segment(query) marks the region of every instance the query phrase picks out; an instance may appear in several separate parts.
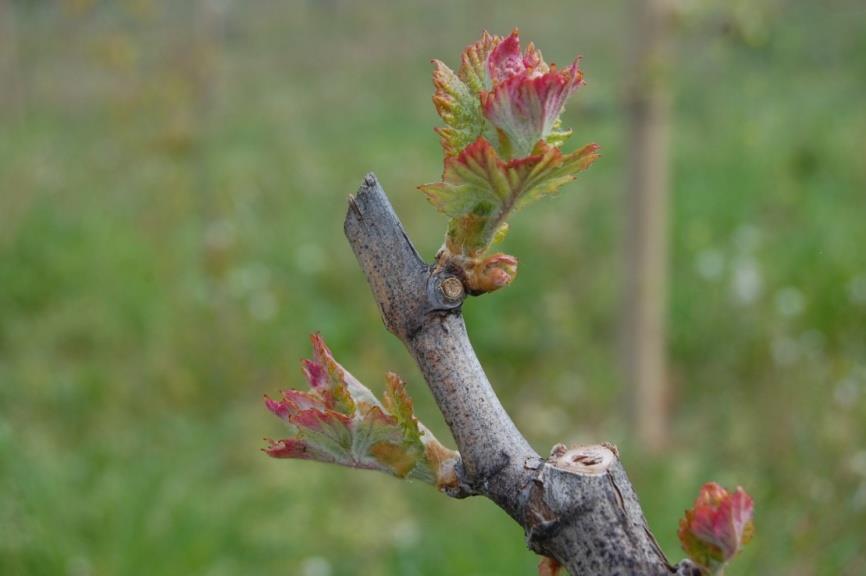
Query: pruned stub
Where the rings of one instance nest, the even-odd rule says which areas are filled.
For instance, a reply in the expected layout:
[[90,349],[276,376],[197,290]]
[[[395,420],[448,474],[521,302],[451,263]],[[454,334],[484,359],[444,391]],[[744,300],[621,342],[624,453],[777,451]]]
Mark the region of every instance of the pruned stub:
[[576,474],[593,476],[605,474],[618,457],[611,447],[603,445],[583,445],[566,448],[563,444],[558,444],[552,449],[548,463],[558,469]]
[[603,478],[618,458],[614,449],[605,445],[580,445],[568,447],[563,444],[558,444],[553,447],[547,460],[529,486],[527,502],[527,515],[526,532],[528,546],[542,555],[546,552],[545,545],[563,526],[563,519],[567,522],[575,520],[574,513],[585,514],[592,508],[583,497],[575,495],[574,491],[581,481],[577,476],[586,477],[594,485]]

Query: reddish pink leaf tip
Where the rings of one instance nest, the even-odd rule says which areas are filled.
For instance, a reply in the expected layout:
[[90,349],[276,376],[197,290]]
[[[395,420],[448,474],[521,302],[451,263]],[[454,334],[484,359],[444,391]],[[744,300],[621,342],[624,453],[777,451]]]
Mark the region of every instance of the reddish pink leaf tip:
[[307,446],[303,441],[295,439],[287,439],[277,440],[265,439],[270,444],[262,450],[268,455],[275,458],[308,459],[311,457],[308,453]]

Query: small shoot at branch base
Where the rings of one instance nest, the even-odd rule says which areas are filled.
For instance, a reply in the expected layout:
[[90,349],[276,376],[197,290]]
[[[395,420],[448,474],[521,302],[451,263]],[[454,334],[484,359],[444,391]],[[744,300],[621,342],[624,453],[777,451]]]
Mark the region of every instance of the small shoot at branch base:
[[437,256],[437,265],[459,274],[470,294],[483,294],[509,284],[516,277],[518,260],[513,256],[499,253],[488,256],[489,247],[506,236],[510,215],[538,199],[552,194],[599,158],[597,144],[587,144],[570,153],[563,153],[559,147],[571,136],[571,130],[561,130],[560,116],[568,97],[584,83],[578,57],[567,67],[559,70],[555,64],[548,65],[531,42],[522,54],[517,29],[505,38],[484,33],[481,39],[465,49],[461,57],[461,66],[456,73],[440,61],[434,60],[434,104],[445,125],[436,129],[444,152],[444,168],[441,181],[419,187],[438,210],[450,217],[445,241]]
[[291,389],[283,391],[278,401],[265,396],[266,407],[287,424],[290,433],[287,438],[276,440],[266,439],[268,446],[263,449],[271,457],[314,460],[363,469],[378,470],[400,478],[418,479],[446,490],[457,484],[456,467],[460,454],[443,446],[415,416],[412,402],[402,380],[395,373],[388,373],[385,391],[381,403],[371,392],[335,360],[332,353],[318,333],[311,336],[315,359],[302,361],[302,371],[310,386],[308,392]]

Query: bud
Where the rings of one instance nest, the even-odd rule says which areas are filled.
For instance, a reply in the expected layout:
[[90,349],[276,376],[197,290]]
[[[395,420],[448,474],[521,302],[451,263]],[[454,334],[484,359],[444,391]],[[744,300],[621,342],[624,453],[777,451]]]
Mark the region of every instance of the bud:
[[683,548],[692,560],[711,574],[720,574],[725,564],[730,561],[751,538],[754,530],[753,517],[753,500],[740,486],[732,494],[714,482],[708,482],[702,487],[692,509],[686,511],[685,517],[681,520],[678,535]]

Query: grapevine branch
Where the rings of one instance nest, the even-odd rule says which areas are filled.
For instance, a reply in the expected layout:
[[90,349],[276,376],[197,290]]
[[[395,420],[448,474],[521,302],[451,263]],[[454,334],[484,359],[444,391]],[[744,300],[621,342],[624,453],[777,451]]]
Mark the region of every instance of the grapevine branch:
[[448,290],[453,274],[423,261],[412,244],[375,176],[369,173],[356,194],[350,198],[344,227],[346,236],[369,283],[386,327],[403,342],[418,364],[457,443],[463,462],[458,466],[461,488],[452,495],[480,494],[492,500],[524,528],[528,546],[538,553],[553,558],[575,575],[621,576],[686,574],[692,569],[688,560],[677,568],[670,565],[647,527],[640,505],[614,446],[607,444],[568,448],[557,444],[548,458],[542,458],[529,445],[502,406],[471,346],[461,312],[465,290]]
[[559,117],[566,99],[585,82],[577,59],[564,69],[546,63],[532,42],[521,52],[517,29],[505,38],[486,33],[463,51],[458,72],[434,60],[434,104],[445,125],[437,128],[445,157],[441,181],[419,186],[433,206],[450,218],[444,242],[433,263],[426,263],[414,248],[375,176],[369,173],[356,195],[350,197],[344,231],[372,290],[386,327],[404,343],[420,368],[457,443],[460,452],[445,447],[416,417],[404,382],[391,373],[381,400],[338,363],[319,335],[312,336],[314,358],[302,364],[310,390],[284,390],[280,400],[265,399],[266,407],[288,424],[289,438],[270,440],[265,452],[274,457],[317,460],[429,482],[453,498],[482,495],[492,500],[524,528],[528,547],[544,556],[538,574],[553,576],[564,566],[574,576],[719,574],[752,535],[752,499],[739,487],[733,494],[714,483],[706,483],[680,525],[679,538],[691,559],[670,566],[648,527],[614,445],[554,446],[546,458],[536,453],[517,429],[500,402],[474,352],[460,311],[466,296],[492,292],[510,284],[517,275],[518,258],[489,250],[508,233],[508,216],[565,185],[597,160],[598,145],[589,143],[567,153],[560,149],[572,132],[562,129]]

